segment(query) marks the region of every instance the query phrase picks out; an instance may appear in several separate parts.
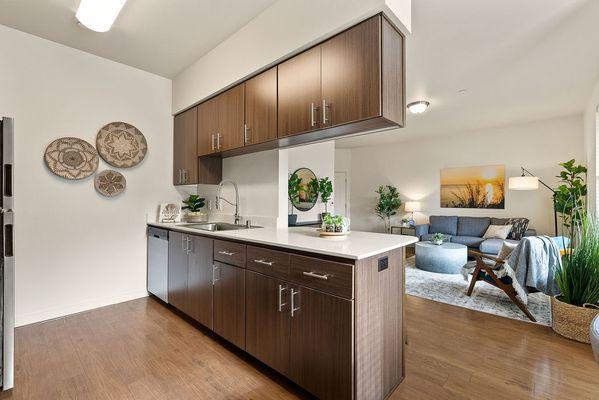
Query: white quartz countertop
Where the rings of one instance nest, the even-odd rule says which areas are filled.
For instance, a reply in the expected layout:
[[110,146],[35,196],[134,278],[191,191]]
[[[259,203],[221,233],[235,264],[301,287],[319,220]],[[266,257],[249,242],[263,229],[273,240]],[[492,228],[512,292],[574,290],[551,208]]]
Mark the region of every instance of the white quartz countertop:
[[366,258],[412,244],[418,241],[416,237],[404,235],[395,235],[356,231],[352,231],[348,236],[338,237],[320,237],[315,227],[267,228],[258,228],[211,232],[187,227],[183,224],[171,223],[148,223],[148,225],[161,228],[205,236],[209,236],[217,238],[238,240],[253,243],[321,254],[357,260]]

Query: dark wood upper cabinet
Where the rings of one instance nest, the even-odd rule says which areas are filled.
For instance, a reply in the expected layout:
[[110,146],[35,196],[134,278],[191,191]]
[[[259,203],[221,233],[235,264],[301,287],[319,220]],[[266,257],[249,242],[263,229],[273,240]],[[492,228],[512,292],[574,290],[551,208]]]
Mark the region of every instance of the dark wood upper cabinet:
[[174,147],[173,180],[174,185],[191,184],[198,184],[198,178],[197,138],[197,106],[174,117]]
[[245,87],[245,124],[244,128],[245,138],[245,145],[250,145],[269,141],[277,138],[277,67],[274,67],[248,80],[244,83]]
[[380,97],[381,89],[381,18],[376,16],[332,38],[321,45],[322,81],[322,97],[320,125],[324,127],[333,126],[376,117],[381,115],[381,101]]
[[188,235],[190,239],[188,242],[188,273],[187,296],[187,314],[195,320],[207,327],[212,328],[212,272],[213,240],[209,238],[192,235]]
[[319,106],[321,102],[321,49],[319,45],[278,65],[278,136],[283,137],[311,131],[319,129]]
[[178,309],[184,312],[188,311],[187,294],[188,268],[187,239],[188,236],[179,232],[172,231],[169,235],[168,276],[168,297],[169,303]]
[[224,92],[216,97],[217,101],[217,115],[218,119],[217,132],[217,139],[216,143],[219,151],[225,151],[238,148],[244,146],[244,85],[240,84]]
[[218,262],[214,262],[214,284],[213,288],[214,298],[213,318],[214,324],[213,328],[214,332],[218,334],[241,349],[245,349],[245,270],[241,268]]
[[294,381],[321,399],[352,399],[353,383],[353,301],[344,299],[300,286],[291,285],[290,294],[293,298],[290,305],[294,310],[291,317],[290,356],[291,361],[289,377]]
[[246,269],[246,351],[267,365],[284,375],[288,375],[290,361],[289,357],[290,347],[289,292],[289,284],[283,281],[254,272]]
[[218,151],[216,144],[216,136],[218,128],[218,117],[217,119],[218,102],[218,98],[213,98],[198,105],[198,130],[197,137],[198,143],[197,147],[199,156],[209,155]]

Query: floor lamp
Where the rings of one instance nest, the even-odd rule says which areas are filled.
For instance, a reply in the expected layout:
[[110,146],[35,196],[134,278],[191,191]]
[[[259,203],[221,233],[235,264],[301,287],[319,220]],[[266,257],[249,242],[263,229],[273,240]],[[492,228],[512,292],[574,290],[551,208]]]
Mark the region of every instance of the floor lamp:
[[[536,176],[529,171],[522,167],[521,168],[521,176],[515,177],[510,177],[508,183],[508,188],[511,190],[522,190],[520,191],[538,190],[539,186],[539,183],[548,189],[553,193],[553,200],[554,222],[555,236],[558,236],[557,212],[556,209],[556,191],[542,181]],[[527,173],[530,176],[526,176]]]

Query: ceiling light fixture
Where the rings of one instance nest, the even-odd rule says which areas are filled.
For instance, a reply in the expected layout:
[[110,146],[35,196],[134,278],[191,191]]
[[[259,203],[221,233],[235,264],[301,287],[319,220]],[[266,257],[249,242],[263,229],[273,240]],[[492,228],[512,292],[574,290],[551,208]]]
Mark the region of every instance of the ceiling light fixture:
[[109,31],[124,5],[127,0],[81,0],[78,9],[76,13],[76,17],[79,22],[87,28],[96,32],[105,32]]
[[419,114],[425,112],[430,104],[428,101],[417,101],[408,104],[407,107],[412,114]]

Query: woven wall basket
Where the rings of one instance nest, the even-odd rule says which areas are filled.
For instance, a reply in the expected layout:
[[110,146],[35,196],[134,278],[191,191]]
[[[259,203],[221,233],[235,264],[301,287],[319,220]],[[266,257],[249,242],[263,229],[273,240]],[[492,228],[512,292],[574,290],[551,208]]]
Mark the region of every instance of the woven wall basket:
[[592,320],[599,314],[599,310],[597,309],[576,306],[565,303],[559,300],[555,297],[551,297],[552,327],[555,332],[567,338],[586,343],[590,343],[590,328]]

